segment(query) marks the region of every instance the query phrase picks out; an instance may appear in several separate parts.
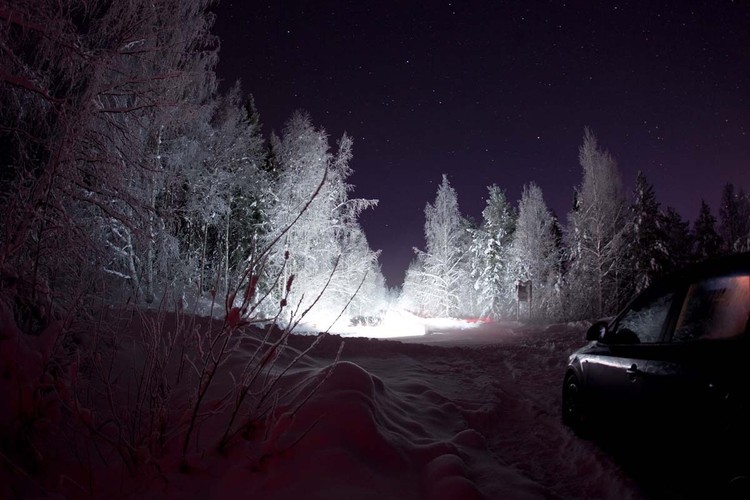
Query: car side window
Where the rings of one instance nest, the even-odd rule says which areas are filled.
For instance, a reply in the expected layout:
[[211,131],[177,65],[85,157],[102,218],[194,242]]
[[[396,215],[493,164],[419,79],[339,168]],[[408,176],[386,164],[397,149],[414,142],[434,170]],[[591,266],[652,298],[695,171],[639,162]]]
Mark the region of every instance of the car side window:
[[692,284],[689,288],[679,316],[673,336],[673,341],[680,342],[701,339],[716,339],[737,337],[747,331],[750,314],[750,276],[746,275],[706,279],[697,283]]
[[624,314],[614,327],[609,341],[613,343],[652,343],[660,340],[662,329],[674,299],[674,293],[668,292],[645,297],[641,300],[637,300]]

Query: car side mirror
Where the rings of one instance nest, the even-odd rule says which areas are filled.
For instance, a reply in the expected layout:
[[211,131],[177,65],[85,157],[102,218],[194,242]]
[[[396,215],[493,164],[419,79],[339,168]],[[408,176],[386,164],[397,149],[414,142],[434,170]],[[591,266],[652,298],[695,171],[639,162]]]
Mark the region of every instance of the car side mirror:
[[605,321],[600,321],[593,324],[588,330],[586,334],[586,340],[591,341],[602,341],[605,337],[607,333],[608,326]]

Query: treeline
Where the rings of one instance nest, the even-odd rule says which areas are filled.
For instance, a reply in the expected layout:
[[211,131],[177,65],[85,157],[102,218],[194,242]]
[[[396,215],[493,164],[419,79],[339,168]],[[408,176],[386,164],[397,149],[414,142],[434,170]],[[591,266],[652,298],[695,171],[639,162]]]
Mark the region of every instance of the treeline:
[[499,318],[516,317],[516,283],[530,280],[532,284],[532,308],[522,310],[522,315],[541,320],[565,320],[597,318],[613,314],[630,298],[657,278],[689,263],[732,253],[750,251],[750,195],[728,183],[723,189],[718,221],[704,200],[692,227],[671,207],[662,207],[645,175],[639,171],[632,195],[625,193],[616,160],[600,146],[591,130],[587,129],[578,155],[584,178],[575,190],[573,203],[564,226],[547,206],[541,189],[534,183],[525,186],[517,208],[510,204],[501,188],[490,186],[481,222],[476,225],[460,214],[456,193],[444,175],[434,202],[425,207],[425,249],[415,249],[416,255],[407,272],[400,301],[402,306],[422,314],[447,316],[488,315]]
[[327,292],[317,303],[319,310],[340,310],[360,288],[349,311],[364,314],[386,291],[376,258],[357,221],[358,214],[377,202],[348,197],[352,140],[344,135],[333,148],[325,131],[303,113],[294,114],[280,133],[265,137],[252,98],[241,91],[239,83],[221,95],[215,74],[219,41],[210,31],[213,23],[209,0],[134,0],[126,2],[93,1],[8,1],[0,9],[0,195],[3,201],[0,222],[0,288],[9,304],[25,303],[23,314],[43,323],[57,305],[67,309],[95,298],[104,303],[174,304],[207,309],[214,298],[223,312],[225,299],[242,299],[232,294],[240,281],[253,282],[253,300],[263,300],[266,315],[274,315],[284,301],[287,316],[306,310],[324,288]]
[[[367,315],[383,306],[386,290],[376,259],[357,220],[376,200],[350,199],[352,140],[345,135],[332,145],[327,134],[302,112],[293,115],[278,135],[264,136],[254,101],[236,85],[222,95],[217,86],[218,41],[211,31],[210,0],[173,0],[114,2],[95,0],[60,2],[34,0],[6,2],[0,9],[0,289],[4,301],[31,325],[46,322],[54,308],[67,310],[95,298],[102,303],[175,304],[208,312],[212,302],[242,301],[235,288],[250,284],[262,316],[274,316],[283,303],[287,317],[305,311],[312,304],[332,318],[347,304],[350,315]],[[491,185],[481,223],[472,225],[459,212],[456,194],[445,177],[434,202],[426,207],[426,248],[418,251],[404,281],[401,304],[427,314],[508,316],[514,313],[515,282],[532,280],[535,316],[554,320],[609,315],[627,298],[660,275],[687,262],[748,249],[750,201],[745,193],[726,186],[717,222],[705,202],[692,228],[671,208],[662,208],[644,175],[638,176],[636,194],[628,202],[615,161],[587,130],[579,156],[584,175],[564,225],[550,212],[537,185],[527,185],[517,207],[511,205],[500,188]]]

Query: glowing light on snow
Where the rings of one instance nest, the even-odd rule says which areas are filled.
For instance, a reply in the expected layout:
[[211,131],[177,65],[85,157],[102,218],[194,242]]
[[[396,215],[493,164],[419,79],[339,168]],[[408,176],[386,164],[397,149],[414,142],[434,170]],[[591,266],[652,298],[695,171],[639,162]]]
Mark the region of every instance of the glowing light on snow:
[[327,329],[330,333],[345,336],[375,338],[383,339],[387,338],[412,337],[453,332],[476,328],[486,322],[486,318],[463,319],[455,318],[427,318],[418,316],[401,307],[392,306],[381,309],[381,313],[369,316],[362,316],[362,323],[355,324],[351,317],[345,314],[336,320],[340,312],[326,311],[321,309],[312,311],[300,325],[295,329],[295,333],[302,334],[316,334]]
[[365,337],[380,338],[416,336],[425,335],[426,331],[425,326],[422,319],[404,310],[396,308],[392,308],[387,310],[383,319],[380,325],[370,326],[364,326],[359,328],[357,334]]
[[[388,308],[381,317],[377,318],[380,322],[379,324],[361,325],[351,325],[348,317],[343,317],[330,329],[331,333],[347,336],[353,336],[375,338],[387,338],[417,336],[425,335],[426,331],[424,320],[407,311],[395,308]],[[330,325],[336,315],[326,315],[318,312],[298,328],[298,333],[322,331]]]
[[372,338],[389,338],[422,336],[432,333],[438,334],[444,332],[475,328],[479,326],[480,322],[451,318],[423,318],[415,315],[406,310],[394,307],[387,310],[379,325],[367,325],[349,326],[335,332],[350,336],[356,336]]

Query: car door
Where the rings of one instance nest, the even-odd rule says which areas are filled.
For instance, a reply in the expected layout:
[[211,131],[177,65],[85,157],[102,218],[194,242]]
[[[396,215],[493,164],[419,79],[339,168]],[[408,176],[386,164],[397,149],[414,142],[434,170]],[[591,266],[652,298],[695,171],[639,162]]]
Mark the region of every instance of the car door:
[[727,412],[748,407],[748,333],[750,313],[750,274],[707,277],[689,284],[665,348],[653,363],[648,389],[648,397],[659,404],[659,408],[672,427],[706,428],[711,425],[724,426]]
[[588,373],[587,384],[593,395],[608,412],[626,418],[643,411],[643,397],[654,367],[652,361],[659,358],[664,348],[664,337],[675,306],[675,291],[665,288],[648,290],[632,302],[610,325],[603,339],[599,341],[585,362]]

